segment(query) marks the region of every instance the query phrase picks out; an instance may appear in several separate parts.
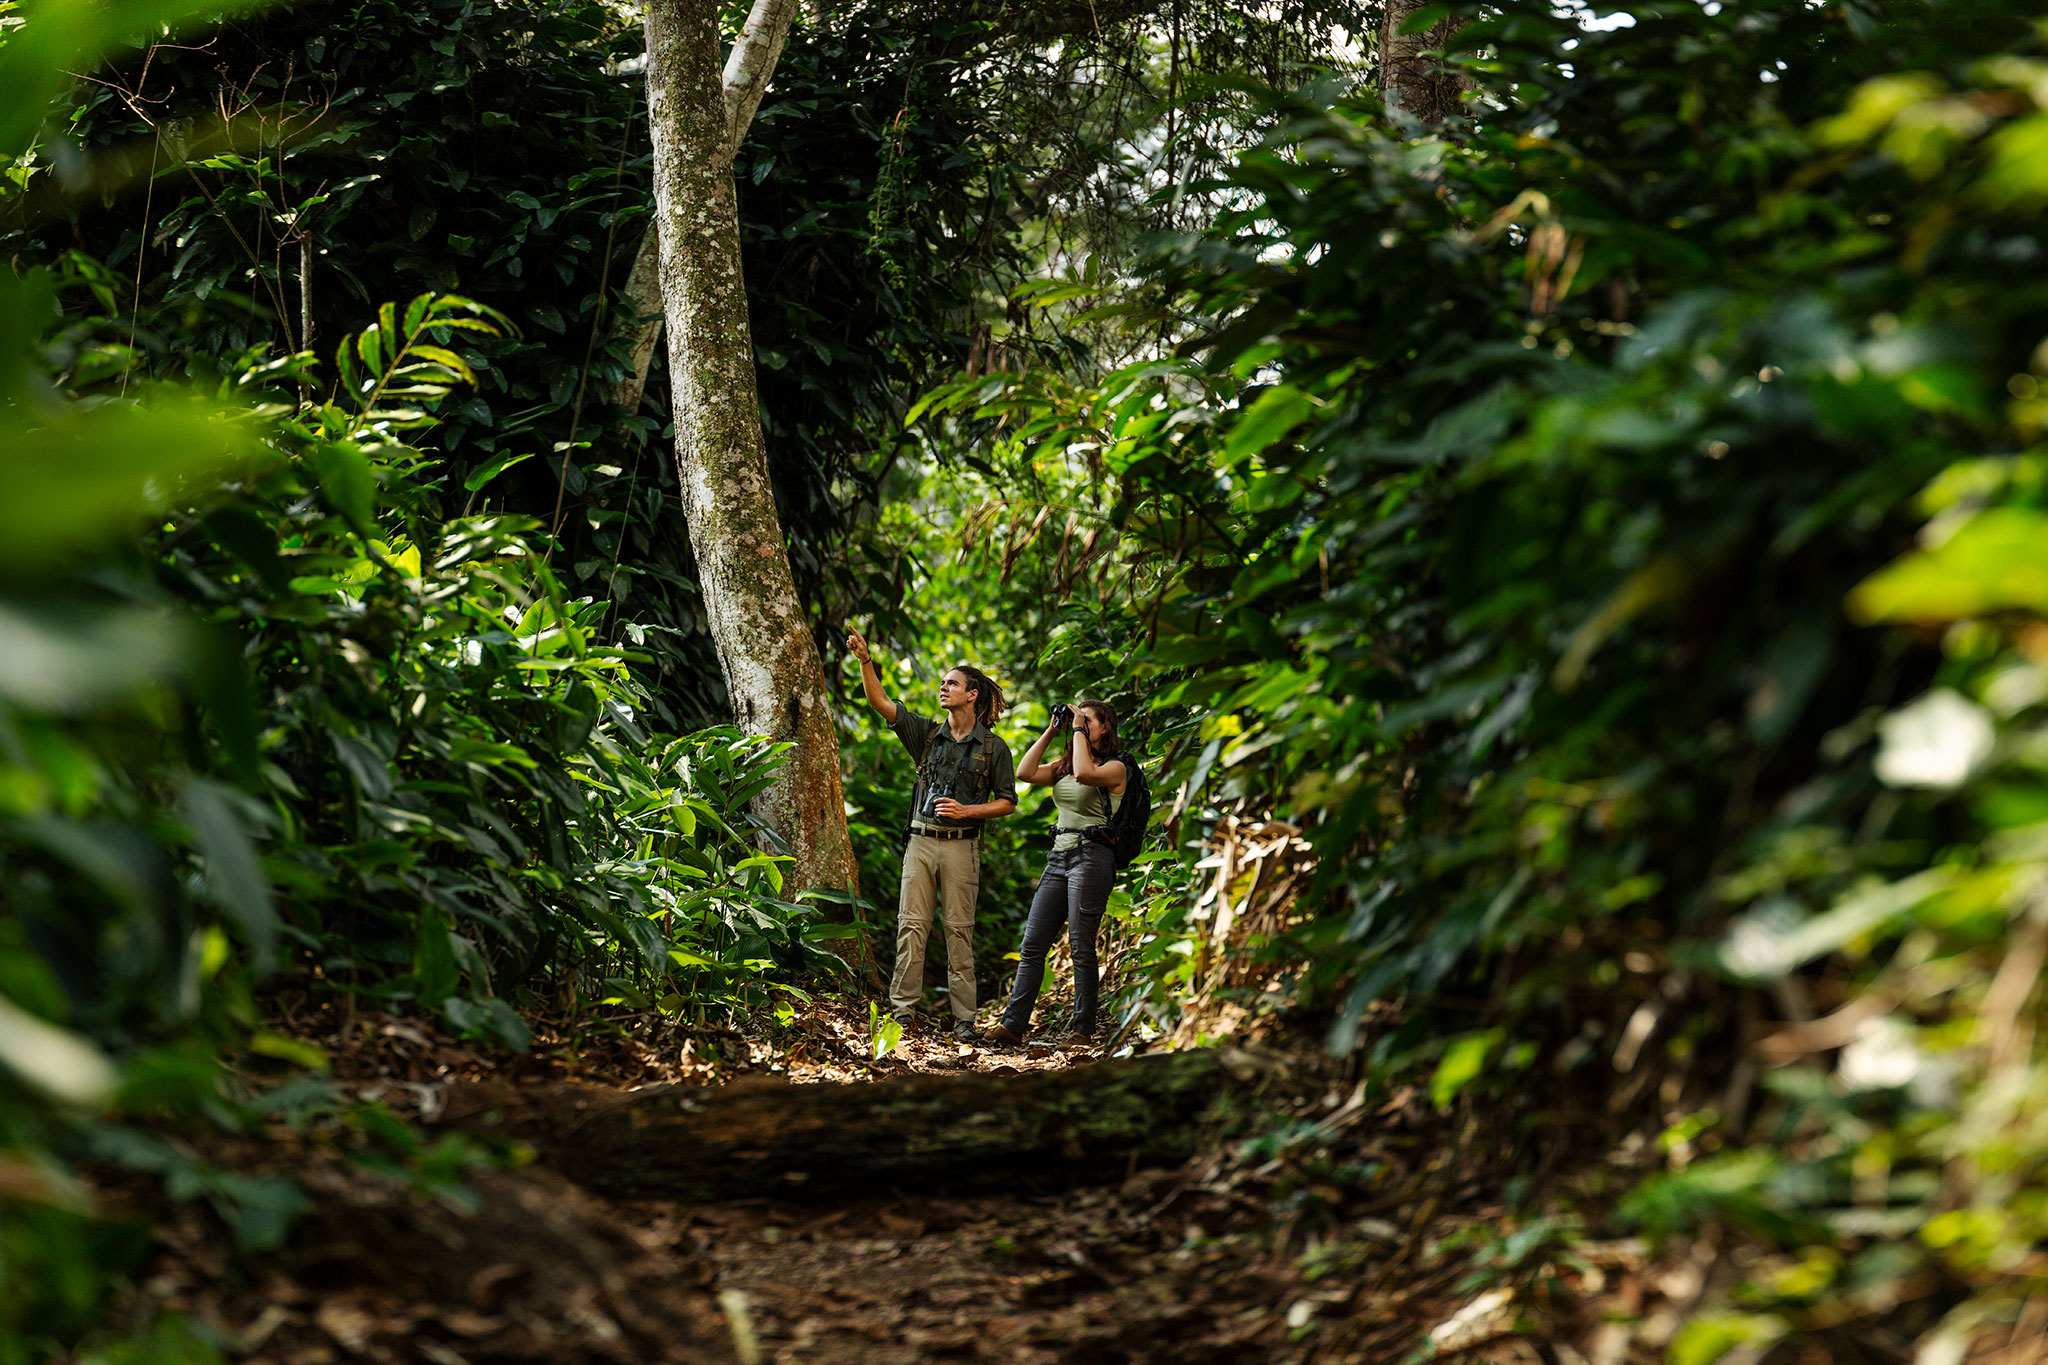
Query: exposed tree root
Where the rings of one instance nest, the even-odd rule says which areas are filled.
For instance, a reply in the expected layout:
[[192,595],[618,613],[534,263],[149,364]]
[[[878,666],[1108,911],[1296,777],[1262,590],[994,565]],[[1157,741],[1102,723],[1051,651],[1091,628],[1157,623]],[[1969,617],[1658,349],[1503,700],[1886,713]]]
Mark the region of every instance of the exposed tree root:
[[1039,1192],[1121,1180],[1137,1168],[1183,1161],[1194,1152],[1205,1128],[1200,1118],[1250,1073],[1249,1063],[1201,1050],[1100,1062],[1053,1073],[907,1075],[860,1085],[795,1085],[751,1078],[720,1089],[674,1085],[622,1092],[566,1084],[518,1090],[500,1085],[458,1087],[450,1093],[441,1121],[503,1128],[539,1142],[544,1161],[588,1187],[614,1196],[703,1202],[758,1196],[810,1201],[869,1196],[894,1190],[947,1195],[991,1191]]

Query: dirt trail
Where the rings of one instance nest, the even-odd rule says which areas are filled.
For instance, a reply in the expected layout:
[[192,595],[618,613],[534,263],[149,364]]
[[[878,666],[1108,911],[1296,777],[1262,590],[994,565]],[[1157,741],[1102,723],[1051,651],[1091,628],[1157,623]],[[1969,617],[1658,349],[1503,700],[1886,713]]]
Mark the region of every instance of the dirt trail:
[[[846,1201],[616,1201],[614,1215],[642,1244],[669,1248],[687,1260],[709,1300],[714,1324],[737,1360],[859,1364],[915,1361],[1108,1362],[1281,1360],[1306,1356],[1289,1348],[1289,1312],[1297,1326],[1321,1301],[1301,1300],[1291,1262],[1274,1263],[1256,1230],[1264,1223],[1264,1206],[1215,1182],[1219,1166],[1212,1153],[1207,1165],[1126,1172],[1122,1160],[1090,1177],[1103,1183],[1061,1194],[935,1197],[909,1185]],[[804,1040],[778,1059],[793,1083],[856,1084],[881,1075],[982,1073],[996,1076],[1067,1070],[1096,1060],[1094,1053],[1042,1047],[999,1049],[961,1045],[935,1029],[917,1031],[878,1065],[867,1060],[864,1020],[823,1011],[809,1021]]]
[[[624,1203],[619,1212],[659,1239],[686,1245],[711,1268],[716,1302],[737,1342],[755,1345],[760,1360],[864,1365],[910,1361],[1109,1362],[1277,1360],[1287,1358],[1290,1275],[1246,1237],[1263,1212],[1254,1201],[1203,1185],[1201,1170],[1154,1169],[1125,1174],[1120,1160],[1092,1177],[1105,1183],[1051,1196],[925,1197],[912,1187],[825,1207],[755,1200],[707,1205]],[[881,1074],[977,1072],[996,1075],[1065,1070],[1097,1060],[1093,1051],[962,1046],[937,1031],[919,1031],[879,1067]],[[851,1082],[864,1039],[850,1021],[824,1016],[790,1066],[793,1080]]]
[[[1404,1096],[1368,1111],[1340,1073],[1317,1076],[1313,1050],[1303,1048],[1252,1133],[1291,1125],[1296,1139],[1251,1151],[1213,1135],[1193,1159],[1171,1167],[1091,1171],[1103,1183],[1058,1194],[947,1197],[907,1180],[854,1198],[693,1202],[601,1198],[544,1169],[472,1172],[469,1196],[422,1194],[312,1141],[291,1172],[311,1193],[314,1208],[285,1250],[258,1258],[234,1255],[200,1205],[185,1205],[160,1223],[158,1258],[141,1279],[146,1294],[210,1325],[229,1357],[288,1365],[606,1361],[939,1362],[1401,1362],[1434,1341],[1436,1357],[1520,1362],[1570,1359],[1531,1342],[1594,1327],[1562,1279],[1523,1275],[1503,1290],[1475,1291],[1474,1256],[1506,1231],[1508,1215],[1426,1105]],[[719,1082],[732,1075],[781,1075],[793,1083],[858,1084],[877,1075],[1052,1072],[1091,1063],[1089,1053],[963,1046],[929,1031],[873,1063],[863,1017],[827,1003],[771,1044],[730,1034],[649,1042],[647,1032],[539,1048],[515,1081]],[[423,1121],[443,1118],[449,1094],[507,1071],[405,1022],[377,1020],[347,1059],[345,1087]],[[1640,1251],[1578,1247],[1584,1283],[1640,1269]],[[279,1136],[240,1155],[276,1162]],[[1624,1349],[1610,1361],[1653,1358]]]

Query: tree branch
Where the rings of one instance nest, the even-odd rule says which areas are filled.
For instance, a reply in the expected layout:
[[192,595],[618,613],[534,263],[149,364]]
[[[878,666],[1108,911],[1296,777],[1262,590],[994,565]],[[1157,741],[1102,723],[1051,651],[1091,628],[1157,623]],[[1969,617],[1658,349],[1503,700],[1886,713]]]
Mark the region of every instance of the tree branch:
[[773,74],[799,6],[798,0],[754,0],[750,13],[721,73],[730,130],[725,152],[728,159],[735,155],[751,124]]

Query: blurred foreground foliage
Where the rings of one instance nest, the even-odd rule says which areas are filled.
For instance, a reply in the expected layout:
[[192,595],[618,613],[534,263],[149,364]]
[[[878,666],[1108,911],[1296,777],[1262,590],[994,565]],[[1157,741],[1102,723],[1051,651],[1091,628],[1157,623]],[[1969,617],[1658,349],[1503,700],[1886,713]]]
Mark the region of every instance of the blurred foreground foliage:
[[[674,737],[648,728],[629,650],[594,643],[595,603],[566,599],[526,517],[468,515],[444,464],[405,441],[470,374],[459,339],[505,326],[489,310],[454,296],[423,295],[341,343],[332,400],[300,405],[291,389],[322,382],[310,354],[231,370],[204,411],[184,388],[80,377],[110,319],[75,310],[41,348],[31,301],[91,289],[91,271],[10,282],[14,341],[0,540],[38,552],[8,558],[0,607],[9,664],[0,680],[0,871],[8,885],[0,984],[7,1001],[5,1134],[28,1190],[56,1200],[64,1178],[35,1155],[135,1154],[64,1119],[73,1111],[255,1123],[265,1104],[216,1070],[215,1055],[267,1055],[320,1072],[318,1049],[267,1032],[257,989],[344,998],[344,1012],[412,1007],[439,1011],[453,1032],[520,1049],[530,1041],[522,1010],[561,1014],[618,1002],[689,1017],[771,1005],[771,986],[835,961],[817,905],[784,897],[780,857],[764,852],[746,803],[773,776],[780,750],[727,729]],[[54,1232],[40,1253],[14,1245],[11,1285],[35,1285],[38,1254],[95,1254]],[[62,1331],[65,1318],[30,1294],[0,1327]],[[225,1174],[208,1186],[238,1209],[244,1192]],[[284,1233],[278,1216],[248,1240],[257,1246]]]
[[[965,376],[914,412],[934,441],[979,441],[1000,472],[964,538],[1019,602],[1054,602],[1047,665],[1086,687],[1123,686],[1150,709],[1174,832],[1217,880],[1142,920],[1157,998],[1326,1009],[1336,1050],[1364,1047],[1376,1085],[1421,1081],[1439,1105],[1521,1093],[1538,1172],[1575,1144],[1610,1141],[1640,1176],[1621,1217],[1660,1238],[1730,1224],[1749,1236],[1669,1349],[1685,1365],[1817,1344],[1827,1358],[1956,1361],[2048,1290],[2048,1083],[2038,982],[2048,949],[2048,478],[2048,37],[2024,6],[1993,1],[1623,6],[1634,23],[1598,28],[1519,2],[1472,14],[1447,55],[1475,84],[1465,120],[1422,129],[1338,84],[1273,99],[1274,132],[1224,177],[1239,209],[1211,230],[1159,240],[1141,284],[1079,272],[1037,288],[1178,344],[1126,369]],[[1282,882],[1291,852],[1233,858],[1240,830],[1283,851],[1297,830],[1314,852],[1314,883]],[[1398,1030],[1367,1028],[1374,1001],[1406,1001]]]

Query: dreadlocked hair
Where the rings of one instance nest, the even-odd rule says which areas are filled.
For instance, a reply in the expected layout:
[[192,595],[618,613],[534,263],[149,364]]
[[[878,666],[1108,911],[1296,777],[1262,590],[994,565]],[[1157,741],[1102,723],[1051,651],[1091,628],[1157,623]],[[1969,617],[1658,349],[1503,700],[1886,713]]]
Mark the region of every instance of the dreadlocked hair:
[[955,666],[954,671],[961,673],[968,679],[968,685],[976,692],[975,713],[977,722],[986,727],[991,727],[1004,711],[1005,699],[1002,690],[990,677],[974,666],[963,663]]

